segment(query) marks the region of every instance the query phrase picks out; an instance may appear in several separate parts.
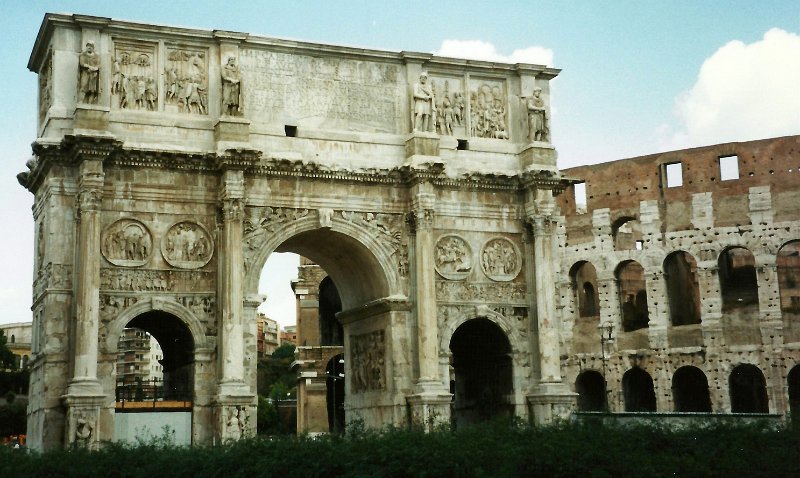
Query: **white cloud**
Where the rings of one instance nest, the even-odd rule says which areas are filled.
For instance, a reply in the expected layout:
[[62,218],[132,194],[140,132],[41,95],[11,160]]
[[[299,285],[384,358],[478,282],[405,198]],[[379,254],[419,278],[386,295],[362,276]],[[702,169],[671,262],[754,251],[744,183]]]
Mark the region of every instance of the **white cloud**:
[[661,127],[661,146],[666,149],[674,149],[734,141],[750,140],[796,134],[800,134],[800,36],[774,27],[764,34],[764,38],[749,45],[739,41],[732,41],[720,48],[704,62],[693,87],[676,98],[675,113],[680,123],[678,130]]
[[439,49],[434,51],[435,55],[450,57],[508,63],[527,63],[541,65],[553,65],[553,50],[540,46],[531,46],[521,49],[514,50],[510,55],[504,55],[499,53],[494,45],[488,42],[477,40],[460,40],[451,39],[443,41]]

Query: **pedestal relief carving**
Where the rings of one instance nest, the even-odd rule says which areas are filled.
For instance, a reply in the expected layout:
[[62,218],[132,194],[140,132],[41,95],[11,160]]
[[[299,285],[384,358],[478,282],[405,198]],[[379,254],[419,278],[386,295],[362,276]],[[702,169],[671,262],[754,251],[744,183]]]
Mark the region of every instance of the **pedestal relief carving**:
[[148,260],[152,252],[152,235],[146,226],[138,220],[132,219],[120,219],[107,227],[101,237],[101,252],[106,259],[113,264],[120,266],[132,267],[144,265]]
[[494,238],[485,243],[481,251],[481,266],[484,273],[489,278],[496,281],[511,281],[518,275],[521,269],[521,256],[519,251],[515,245],[509,240],[505,238]]
[[213,253],[213,242],[210,235],[203,226],[193,222],[184,221],[175,224],[168,230],[161,243],[162,254],[166,261],[172,266],[184,269],[193,269],[202,267],[210,261]]
[[472,80],[470,84],[470,135],[475,137],[501,139],[509,139],[509,134],[507,128],[507,99],[504,82],[487,80],[480,81]]
[[357,393],[367,391],[384,389],[386,385],[385,368],[385,335],[383,330],[351,337],[350,344],[350,354],[353,391]]
[[129,44],[118,41],[115,45],[115,52],[112,75],[111,93],[116,99],[116,106],[121,109],[131,109],[153,111],[158,109],[158,89],[156,67],[157,63],[156,58],[155,46],[144,44]]
[[455,235],[444,235],[438,239],[435,248],[435,266],[436,270],[442,277],[452,280],[462,280],[466,278],[472,269],[472,251],[468,243],[462,237]]
[[225,424],[225,430],[223,434],[223,439],[235,441],[247,436],[248,422],[248,411],[246,406],[230,406],[224,408]]
[[164,71],[165,85],[165,111],[175,110],[179,112],[204,115],[208,114],[208,72],[206,59],[208,55],[206,50],[174,47],[167,47],[166,52],[167,59]]

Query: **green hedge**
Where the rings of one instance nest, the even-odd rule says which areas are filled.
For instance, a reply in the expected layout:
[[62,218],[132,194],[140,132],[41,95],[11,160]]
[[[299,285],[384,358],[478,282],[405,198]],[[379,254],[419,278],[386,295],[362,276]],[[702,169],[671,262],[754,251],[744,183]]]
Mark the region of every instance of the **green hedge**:
[[40,455],[7,449],[0,450],[0,476],[101,477],[281,477],[531,477],[535,476],[572,477],[663,477],[800,476],[800,433],[788,430],[772,430],[758,425],[738,426],[716,426],[677,431],[648,427],[611,428],[593,424],[567,424],[538,428],[496,422],[456,431],[443,430],[427,434],[415,429],[398,429],[381,432],[349,431],[344,437],[255,439],[212,448],[175,448],[154,443],[132,447],[109,445],[97,452],[79,450],[51,452]]

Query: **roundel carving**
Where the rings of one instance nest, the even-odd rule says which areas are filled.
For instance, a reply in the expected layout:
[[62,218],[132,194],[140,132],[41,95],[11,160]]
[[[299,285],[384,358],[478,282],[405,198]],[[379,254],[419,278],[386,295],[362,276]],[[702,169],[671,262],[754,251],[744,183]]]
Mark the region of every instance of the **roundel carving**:
[[510,240],[501,237],[491,239],[485,243],[481,251],[481,266],[483,271],[488,278],[497,281],[511,281],[518,275],[521,269],[521,256],[517,247]]
[[145,225],[136,219],[120,219],[108,226],[103,232],[101,246],[101,252],[106,259],[114,265],[132,267],[144,265],[148,260],[152,252],[152,246],[153,242],[151,233]]
[[472,251],[466,240],[459,236],[455,235],[444,235],[439,238],[436,244],[434,254],[435,269],[442,277],[452,280],[462,280],[467,277],[472,268]]
[[172,266],[184,269],[192,269],[202,267],[210,261],[213,253],[213,242],[210,235],[205,228],[195,222],[184,221],[177,223],[170,227],[161,243],[161,252],[166,261]]

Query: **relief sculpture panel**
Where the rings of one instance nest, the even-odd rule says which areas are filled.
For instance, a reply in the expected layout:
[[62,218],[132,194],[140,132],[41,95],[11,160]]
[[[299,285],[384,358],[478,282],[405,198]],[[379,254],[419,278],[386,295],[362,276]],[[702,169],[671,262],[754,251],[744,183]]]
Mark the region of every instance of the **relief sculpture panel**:
[[193,48],[182,48],[173,46],[166,49],[166,63],[164,72],[165,84],[165,111],[206,115],[208,112],[208,72],[206,59],[208,55],[206,50]]
[[156,50],[155,45],[140,43],[135,43],[116,42],[112,74],[111,95],[116,100],[111,103],[119,109],[154,111],[158,106],[158,95]]
[[383,330],[350,337],[352,383],[353,391],[357,393],[374,390],[380,390],[386,388],[385,367],[385,335]]
[[173,225],[167,232],[161,243],[162,254],[166,261],[172,266],[184,269],[193,269],[202,267],[210,261],[213,253],[213,240],[204,227],[196,223],[188,221],[183,221]]
[[485,138],[504,139],[509,139],[507,109],[507,99],[504,82],[493,80],[470,80],[470,136]]
[[472,269],[472,251],[468,243],[462,237],[455,235],[444,235],[438,239],[435,248],[435,269],[442,277],[452,280],[461,280],[466,279]]
[[107,227],[102,234],[101,247],[101,252],[106,259],[113,264],[120,266],[134,267],[144,265],[151,255],[153,242],[151,233],[144,224],[134,219],[120,219]]
[[466,137],[466,103],[464,97],[464,93],[463,80],[454,78],[443,78],[431,77],[431,83],[434,99],[434,103],[433,122],[435,126],[435,131],[441,135]]
[[153,292],[171,291],[175,292],[184,291],[214,291],[216,272],[203,271],[136,269],[102,268],[100,272],[100,289],[106,291],[120,291]]
[[485,243],[481,252],[481,268],[488,278],[497,281],[511,281],[518,275],[521,269],[521,256],[519,250],[510,240],[501,237],[499,238],[494,238]]

